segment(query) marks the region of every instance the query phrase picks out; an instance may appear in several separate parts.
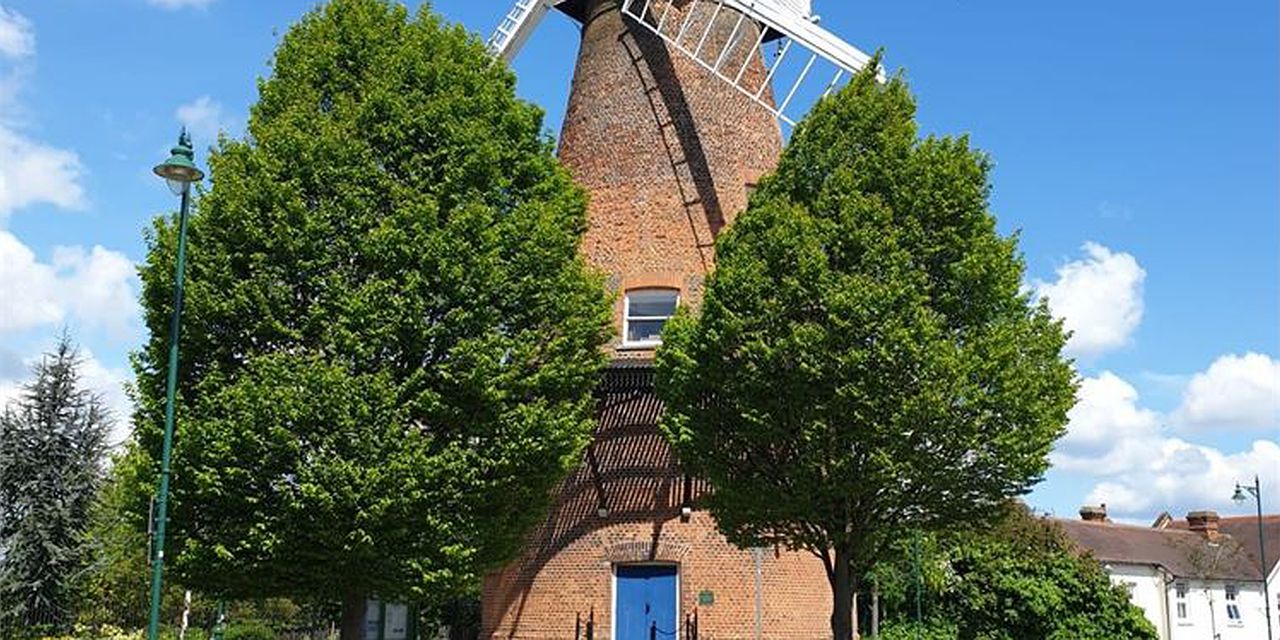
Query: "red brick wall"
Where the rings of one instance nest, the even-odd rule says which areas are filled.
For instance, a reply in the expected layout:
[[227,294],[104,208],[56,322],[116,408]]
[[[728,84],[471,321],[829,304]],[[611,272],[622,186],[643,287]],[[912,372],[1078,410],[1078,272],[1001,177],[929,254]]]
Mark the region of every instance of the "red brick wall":
[[[643,286],[646,275],[659,274],[679,285],[682,301],[694,304],[700,299],[702,280],[713,264],[712,247],[716,233],[746,206],[748,187],[776,165],[782,142],[779,126],[771,115],[681,53],[669,49],[642,27],[626,24],[614,0],[597,0],[588,7],[579,57],[562,132],[559,157],[590,195],[589,226],[582,249],[590,262],[613,276],[612,287]],[[721,12],[708,33],[709,5],[703,5],[686,28],[688,42],[707,31],[706,51],[721,51],[734,30],[737,12]],[[724,69],[740,69],[758,33],[747,21],[738,33],[738,46],[725,58]],[[760,86],[766,73],[757,55],[744,77],[749,86]],[[665,24],[677,24],[685,17],[673,10]],[[689,11],[690,1],[680,0],[677,6]],[[622,309],[620,298],[615,316],[620,320]]]
[[[680,517],[686,486],[668,445],[655,427],[662,406],[651,390],[652,370],[643,364],[610,370],[600,394],[600,418],[593,450],[595,465],[586,462],[562,485],[557,502],[520,559],[486,579],[483,592],[482,637],[524,639],[572,638],[576,615],[584,620],[594,611],[597,639],[610,639],[614,563],[661,562],[679,565],[679,611],[682,618],[696,609],[702,640],[750,639],[755,637],[755,561],[751,552],[731,546],[717,531],[709,513],[695,509],[687,522]],[[829,638],[830,594],[822,564],[812,555],[769,548],[761,554],[762,637],[771,640],[821,640]],[[698,594],[704,590],[714,593],[714,605],[698,606]],[[602,492],[608,516],[598,515]]]
[[[749,188],[775,166],[782,143],[777,121],[763,109],[633,23],[628,27],[613,0],[592,0],[586,9],[582,42],[560,146],[560,158],[590,194],[589,226],[582,250],[590,263],[608,273],[615,291],[658,285],[681,289],[681,304],[699,304],[704,276],[712,269],[714,236],[745,207]],[[596,464],[585,463],[565,481],[550,515],[521,558],[484,580],[482,638],[527,639],[573,638],[575,616],[594,612],[597,639],[611,638],[612,581],[615,562],[655,561],[679,564],[679,616],[698,611],[700,638],[707,640],[755,638],[755,561],[751,552],[733,547],[717,532],[710,514],[696,510],[686,522],[681,516],[685,484],[673,456],[656,427],[661,408],[651,390],[651,369],[642,363],[653,352],[619,349],[616,340],[611,349],[615,358],[637,364],[612,368],[602,389],[600,422],[592,450]],[[774,640],[818,640],[829,638],[830,596],[822,563],[808,554],[767,549],[761,557],[763,638]],[[705,46],[721,50],[737,22],[737,14],[727,10],[712,24]],[[738,55],[727,55],[726,68],[738,69],[759,32],[746,22]],[[755,56],[745,76],[756,87],[764,79],[763,63]],[[701,34],[710,14],[705,5],[690,23],[689,33]],[[714,592],[714,605],[697,607],[699,592]],[[610,513],[606,518],[596,514],[602,495]],[[678,0],[680,11],[689,11],[690,0]],[[615,315],[621,328],[621,294]],[[672,14],[666,20],[683,20],[683,14]]]
[[[567,540],[545,563],[514,564],[485,582],[483,638],[544,639],[572,639],[577,615],[584,621],[594,611],[596,639],[611,639],[612,565],[616,562],[657,561],[679,564],[681,635],[686,615],[698,610],[699,638],[709,640],[754,640],[755,600],[754,562],[751,552],[730,546],[715,531],[710,516],[698,510],[687,523],[675,515],[666,520],[605,518],[593,525],[582,523],[578,538]],[[769,640],[829,640],[829,590],[818,559],[804,554],[766,549],[761,562],[762,638]],[[706,589],[714,593],[714,605],[698,606],[698,594]],[[659,540],[656,548],[652,542],[656,530]]]

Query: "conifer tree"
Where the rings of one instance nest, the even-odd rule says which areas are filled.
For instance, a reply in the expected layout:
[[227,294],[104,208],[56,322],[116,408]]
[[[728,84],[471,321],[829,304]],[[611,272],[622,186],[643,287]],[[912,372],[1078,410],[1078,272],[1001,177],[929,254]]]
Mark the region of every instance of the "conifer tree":
[[80,376],[81,360],[68,335],[62,335],[53,350],[32,367],[33,379],[22,387],[19,396],[0,412],[0,631],[31,634],[43,630],[64,630],[73,620],[74,586],[86,563],[85,533],[89,523],[89,513],[103,476],[103,465],[111,419],[100,397],[82,386]]

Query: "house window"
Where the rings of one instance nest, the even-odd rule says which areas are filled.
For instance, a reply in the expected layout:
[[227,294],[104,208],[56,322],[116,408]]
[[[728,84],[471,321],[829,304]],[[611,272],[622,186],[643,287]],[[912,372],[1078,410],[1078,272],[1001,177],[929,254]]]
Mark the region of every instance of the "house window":
[[1176,612],[1178,620],[1184,620],[1188,617],[1187,612],[1187,597],[1188,589],[1186,583],[1178,583],[1175,585],[1176,607]]
[[1238,592],[1238,587],[1235,585],[1225,585],[1225,595],[1227,616],[1229,621],[1241,621],[1241,616],[1237,600]]
[[667,320],[674,315],[679,299],[678,291],[674,289],[663,289],[653,288],[627,291],[624,302],[623,346],[632,347],[646,347],[655,346],[661,343],[660,333]]

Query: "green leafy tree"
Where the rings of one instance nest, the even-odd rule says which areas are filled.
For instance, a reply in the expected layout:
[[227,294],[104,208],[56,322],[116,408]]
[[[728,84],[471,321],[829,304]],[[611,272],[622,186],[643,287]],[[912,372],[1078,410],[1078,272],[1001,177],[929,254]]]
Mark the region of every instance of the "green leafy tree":
[[1061,355],[1065,335],[1044,304],[1035,304],[1021,291],[1024,269],[1014,238],[1000,236],[988,208],[990,161],[961,138],[917,137],[914,100],[901,78],[877,83],[875,63],[835,96],[822,101],[796,130],[775,174],[763,181],[746,210],[716,243],[717,263],[699,313],[678,315],[667,327],[657,358],[658,388],[668,408],[662,425],[686,468],[713,486],[705,502],[730,540],[742,545],[775,543],[812,552],[824,561],[833,592],[833,632],[838,640],[852,637],[851,602],[858,576],[870,570],[888,540],[905,529],[932,531],[981,519],[989,507],[1028,490],[1047,469],[1047,453],[1064,428],[1074,393],[1073,370]]
[[[1055,523],[1034,516],[1020,504],[1011,504],[991,526],[950,535],[921,561],[944,579],[924,582],[928,614],[921,627],[934,633],[930,637],[964,640],[1018,640],[1029,637],[1051,640],[1083,640],[1097,638],[1123,638],[1131,640],[1156,640],[1158,633],[1123,588],[1113,585],[1098,560],[1080,553]],[[883,594],[887,621],[884,638],[909,638],[914,629],[914,595],[910,589],[896,589]],[[879,564],[876,572],[898,586],[909,584],[914,561],[901,546],[893,561]]]
[[[127,446],[113,457],[104,481],[90,510],[85,537],[86,552],[90,561],[77,589],[76,620],[81,627],[105,635],[109,627],[137,630],[144,628],[148,619],[150,575],[150,542],[147,530],[146,514],[131,507],[137,496],[150,495],[154,490],[153,484],[139,473],[145,466],[140,464],[140,452],[135,446]],[[165,585],[162,601],[162,620],[169,623],[180,619],[185,587],[170,579]]]
[[[514,76],[461,27],[446,25],[425,6],[414,16],[387,0],[334,0],[310,12],[285,34],[251,111],[245,140],[222,139],[209,160],[213,185],[191,220],[187,294],[183,323],[169,558],[180,579],[213,594],[250,598],[282,595],[344,602],[343,638],[355,637],[366,596],[418,601],[450,597],[475,587],[478,573],[514,556],[527,530],[545,513],[551,490],[578,458],[592,430],[592,396],[610,327],[610,307],[602,278],[588,270],[577,253],[586,222],[584,195],[554,158],[540,110],[514,97]],[[171,308],[175,223],[158,220],[141,273],[146,322],[152,335],[137,359],[140,406],[136,423],[147,479],[159,473],[167,319]]]
[[66,630],[73,621],[76,585],[87,561],[84,539],[90,510],[102,479],[106,443],[112,420],[100,397],[82,386],[80,376],[81,359],[67,334],[33,368],[33,380],[23,386],[19,394],[0,414],[0,636]]

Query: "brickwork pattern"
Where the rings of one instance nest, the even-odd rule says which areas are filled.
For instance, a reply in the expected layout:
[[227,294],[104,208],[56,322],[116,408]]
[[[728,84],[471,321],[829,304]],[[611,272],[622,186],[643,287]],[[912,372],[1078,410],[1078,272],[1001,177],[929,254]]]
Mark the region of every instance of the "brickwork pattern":
[[[613,285],[631,287],[646,274],[675,273],[683,302],[694,305],[701,299],[702,280],[712,267],[714,236],[746,206],[749,189],[776,164],[781,147],[780,125],[766,111],[620,13],[616,0],[597,0],[588,5],[581,46],[560,143],[559,157],[590,195],[589,224],[582,251],[593,265],[614,276]],[[724,10],[708,25],[713,12],[704,4],[696,11],[693,0],[678,0],[666,22],[683,22],[686,12],[693,12],[687,28],[689,42],[707,33],[703,46],[709,51],[727,51],[724,68],[739,69],[752,56],[744,76],[749,87],[763,84],[767,71],[752,47],[759,32],[747,21],[731,41],[739,13]],[[616,352],[622,356],[646,357],[648,353]],[[622,308],[620,300],[615,315],[620,323]]]
[[[655,427],[662,407],[652,392],[650,368],[611,370],[601,395],[600,415],[593,453],[596,463],[586,462],[562,484],[557,503],[521,558],[484,581],[482,638],[527,640],[572,638],[576,616],[594,615],[597,639],[610,639],[614,564],[646,561],[679,565],[679,617],[697,610],[702,640],[745,640],[755,638],[755,558],[752,551],[736,548],[717,532],[710,514],[695,509],[689,518],[681,518],[681,507],[686,501],[686,485],[671,451]],[[762,637],[769,640],[824,640],[829,638],[830,594],[821,561],[809,554],[770,548],[760,550]],[[715,598],[711,606],[698,606],[698,595],[709,590]],[[601,496],[609,515],[600,516]]]
[[[620,563],[661,562],[679,565],[679,617],[696,611],[702,640],[755,639],[756,563],[760,564],[763,639],[772,640],[828,640],[831,599],[823,564],[812,555],[767,548],[756,553],[729,545],[708,513],[696,509],[684,519],[680,508],[697,496],[699,485],[686,481],[656,425],[662,407],[652,392],[651,351],[620,349],[617,341],[610,347],[615,363],[599,393],[600,409],[596,437],[582,465],[563,483],[550,513],[519,559],[484,580],[481,638],[520,640],[573,638],[575,617],[594,614],[597,639],[612,639],[613,566]],[[782,132],[773,116],[620,13],[617,0],[572,2],[572,13],[585,24],[559,151],[560,158],[590,195],[589,224],[582,251],[589,262],[610,275],[609,285],[618,292],[645,287],[678,287],[682,304],[699,304],[705,276],[712,269],[714,238],[746,205],[750,189],[777,164]],[[689,22],[688,33],[707,36],[704,45],[717,52],[732,44],[723,64],[736,70],[748,62],[745,76],[750,86],[763,84],[766,70],[752,46],[760,32],[749,22],[731,39],[739,14],[725,10],[709,25],[712,12],[704,4]],[[667,21],[682,21],[695,7],[695,0],[678,0]],[[698,595],[705,590],[714,593],[714,604],[698,607]],[[623,306],[620,294],[615,316],[620,333]]]

